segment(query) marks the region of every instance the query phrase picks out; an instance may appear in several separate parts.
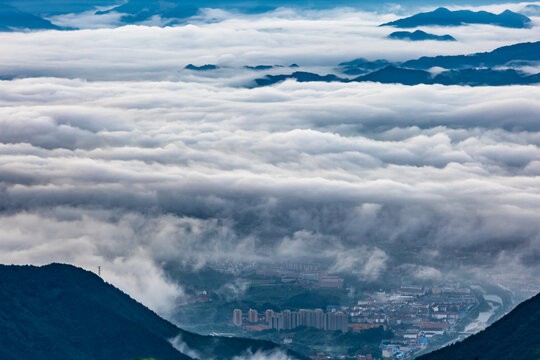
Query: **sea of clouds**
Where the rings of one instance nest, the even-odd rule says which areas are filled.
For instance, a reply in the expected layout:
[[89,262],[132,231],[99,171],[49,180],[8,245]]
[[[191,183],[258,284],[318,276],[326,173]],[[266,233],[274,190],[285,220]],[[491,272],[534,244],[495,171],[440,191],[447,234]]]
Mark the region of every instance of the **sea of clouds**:
[[[72,263],[92,270],[102,265],[104,278],[154,309],[165,313],[183,293],[182,282],[165,271],[172,264],[201,267],[210,262],[308,259],[328,263],[334,271],[350,271],[369,281],[391,270],[420,279],[438,279],[453,271],[471,277],[504,272],[510,276],[538,276],[540,268],[540,86],[477,87],[384,85],[373,83],[298,83],[291,81],[264,88],[247,87],[257,75],[242,65],[299,63],[303,68],[332,72],[337,63],[357,58],[403,60],[423,55],[469,53],[518,42],[538,40],[538,29],[501,29],[484,25],[442,30],[460,38],[457,43],[413,43],[383,39],[391,29],[376,27],[395,16],[337,10],[304,15],[283,8],[272,14],[245,16],[210,10],[192,24],[166,28],[137,26],[109,29],[1,34],[0,75],[7,79],[0,82],[0,263],[45,264],[54,261]],[[223,67],[216,72],[198,73],[182,69],[187,64],[215,63]]]

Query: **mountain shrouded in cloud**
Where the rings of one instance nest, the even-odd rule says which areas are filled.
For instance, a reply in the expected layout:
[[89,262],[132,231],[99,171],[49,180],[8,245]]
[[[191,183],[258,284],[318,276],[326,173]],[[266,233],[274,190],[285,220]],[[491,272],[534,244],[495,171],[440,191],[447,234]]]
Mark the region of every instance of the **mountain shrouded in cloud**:
[[393,26],[403,28],[412,28],[420,26],[426,26],[430,25],[441,26],[458,26],[466,24],[487,24],[512,28],[522,28],[531,26],[531,20],[524,15],[507,10],[499,14],[495,14],[484,11],[475,12],[468,10],[460,10],[452,11],[446,8],[441,7],[431,12],[421,13],[381,25],[382,26]]
[[[254,80],[257,86],[268,86],[289,79],[294,79],[300,82],[369,82],[392,83],[408,85],[429,84],[480,86],[527,85],[540,83],[540,73],[534,74],[529,74],[511,67],[512,64],[528,64],[540,61],[540,42],[533,42],[501,47],[490,52],[467,55],[427,57],[393,64],[386,60],[367,61],[362,58],[340,64],[341,70],[344,74],[351,75],[362,74],[356,78],[348,79],[331,74],[323,76],[313,73],[297,71],[289,75],[268,75],[264,78]],[[438,69],[435,75],[431,69]]]
[[456,39],[450,35],[446,34],[447,35],[437,35],[424,32],[425,31],[417,30],[413,32],[403,31],[397,31],[392,33],[387,37],[394,39],[406,40],[417,41],[431,40],[446,41],[456,41]]
[[75,13],[92,10],[98,7],[102,7],[113,6],[119,3],[115,0],[75,0],[77,1],[69,0],[3,0],[0,2],[17,8],[22,11],[35,14],[46,15]]
[[4,4],[0,2],[0,31],[9,31],[20,28],[37,30],[50,29],[61,29],[49,21],[33,14],[23,12],[14,7]]
[[424,57],[419,59],[406,61],[402,65],[405,67],[419,69],[428,69],[434,67],[440,67],[450,69],[458,69],[476,67],[482,68],[489,67],[504,66],[514,61],[519,62],[528,62],[526,61],[536,62],[540,61],[540,41],[535,42],[514,44],[498,48],[492,51],[488,52],[471,54],[467,56],[462,55],[448,56]]

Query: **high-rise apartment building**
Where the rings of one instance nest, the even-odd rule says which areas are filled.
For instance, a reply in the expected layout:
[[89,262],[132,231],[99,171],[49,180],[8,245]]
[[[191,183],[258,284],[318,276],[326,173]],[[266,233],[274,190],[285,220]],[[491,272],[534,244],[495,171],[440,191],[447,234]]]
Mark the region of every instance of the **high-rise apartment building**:
[[233,312],[233,324],[236,326],[242,326],[242,310],[238,309],[235,309]]
[[282,312],[283,318],[283,329],[291,329],[291,311],[289,310],[285,310]]
[[334,331],[338,330],[344,332],[348,332],[348,316],[344,313],[340,311],[335,312],[330,312],[325,314],[324,325],[324,330]]
[[274,311],[270,309],[267,309],[265,313],[265,318],[266,322],[270,327],[271,325],[271,320],[274,315]]
[[318,329],[323,329],[324,327],[324,314],[322,310],[323,309],[316,309],[315,312],[315,325],[314,327]]
[[320,309],[301,309],[297,312],[295,311],[285,310],[280,313],[276,313],[267,309],[266,316],[269,326],[274,329],[281,330],[287,330],[296,328],[302,326],[333,331],[338,330],[344,332],[348,332],[348,315],[340,311],[325,313]]
[[258,314],[257,310],[251,309],[248,312],[248,321],[251,323],[257,323],[258,321]]
[[277,313],[279,314],[274,314],[271,321],[271,326],[273,329],[277,329],[278,331],[283,330],[284,330],[284,317],[282,313]]

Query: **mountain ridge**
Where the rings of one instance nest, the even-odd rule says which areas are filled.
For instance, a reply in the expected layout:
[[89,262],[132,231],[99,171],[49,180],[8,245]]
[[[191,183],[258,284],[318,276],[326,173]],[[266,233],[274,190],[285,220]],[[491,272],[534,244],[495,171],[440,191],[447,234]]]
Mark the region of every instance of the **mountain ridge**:
[[448,34],[442,35],[438,35],[425,32],[421,30],[417,30],[413,32],[405,31],[397,31],[392,33],[387,36],[387,38],[399,40],[422,41],[428,40],[445,41],[457,41],[454,37]]
[[447,55],[431,57],[423,57],[401,63],[401,66],[418,69],[428,69],[436,66],[444,68],[448,68],[452,69],[466,67],[477,67],[482,66],[486,67],[501,66],[511,61],[521,60],[530,61],[540,61],[540,41],[535,42],[527,42],[514,44],[500,47],[488,52],[480,52],[467,55]]
[[540,293],[520,304],[516,308],[484,330],[461,341],[430,353],[416,358],[418,360],[529,360],[540,359],[540,316]]
[[[252,351],[284,351],[275,343],[248,339],[198,335],[181,329],[158,315],[113,286],[106,283],[94,273],[67,264],[51,264],[42,267],[28,266],[0,265],[0,333],[6,335],[0,337],[0,358],[4,360],[53,360],[75,359],[86,360],[132,360],[137,357],[164,360],[192,360],[193,358],[182,353],[171,344],[170,340],[178,338],[194,353],[199,354],[202,359],[228,360]],[[287,352],[293,359],[306,359],[299,354]]]
[[4,31],[25,30],[62,30],[62,28],[39,16],[29,13],[21,11],[14,7],[1,2],[0,3],[0,31]]
[[513,12],[507,9],[499,14],[496,14],[485,11],[458,10],[452,11],[443,7],[439,7],[435,11],[419,13],[409,17],[403,18],[390,22],[379,25],[382,26],[394,26],[400,28],[412,28],[422,26],[458,26],[470,24],[484,24],[512,28],[526,28],[531,27],[531,19],[524,15]]

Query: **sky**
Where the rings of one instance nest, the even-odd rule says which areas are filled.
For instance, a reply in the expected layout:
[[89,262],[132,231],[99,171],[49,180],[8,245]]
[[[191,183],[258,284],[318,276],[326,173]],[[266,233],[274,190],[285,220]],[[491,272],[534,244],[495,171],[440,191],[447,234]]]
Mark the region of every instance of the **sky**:
[[[115,16],[62,15],[54,19],[63,24],[85,24],[84,30],[1,33],[0,91],[0,262],[22,264],[71,263],[94,271],[101,265],[104,278],[160,313],[166,313],[183,295],[182,280],[167,272],[171,265],[199,267],[218,262],[311,261],[325,263],[335,272],[352,272],[368,282],[396,272],[411,280],[440,280],[451,274],[466,279],[500,275],[499,280],[538,277],[540,267],[540,90],[538,86],[472,87],[429,85],[408,86],[372,83],[298,83],[290,80],[270,87],[250,88],[258,74],[242,67],[246,65],[298,63],[303,69],[326,73],[335,72],[337,64],[360,57],[401,61],[426,55],[470,53],[540,38],[539,28],[513,29],[475,25],[453,28],[424,27],[425,31],[457,37],[458,42],[409,42],[383,39],[393,29],[376,26],[399,17],[398,13],[373,13],[340,9],[302,12],[290,8],[260,15],[244,15],[209,9],[186,24],[166,28],[144,25],[115,27]],[[183,69],[188,64],[219,64],[220,70],[200,73]],[[481,6],[487,10],[521,9],[525,4]]]

